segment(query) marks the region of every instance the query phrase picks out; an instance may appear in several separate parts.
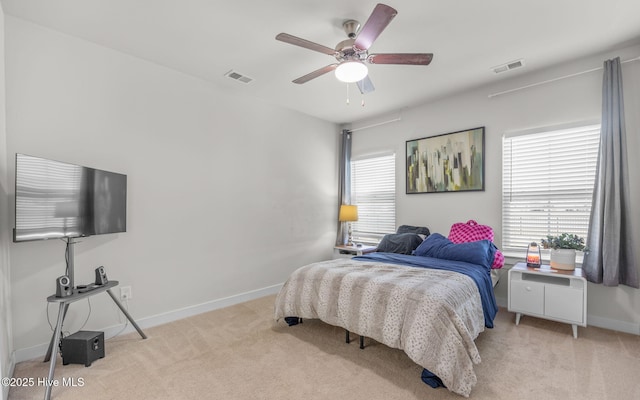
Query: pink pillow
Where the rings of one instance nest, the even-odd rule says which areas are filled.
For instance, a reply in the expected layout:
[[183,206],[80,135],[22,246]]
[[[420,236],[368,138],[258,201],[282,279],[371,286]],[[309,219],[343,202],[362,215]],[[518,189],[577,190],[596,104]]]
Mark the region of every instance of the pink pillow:
[[[456,223],[452,225],[449,234],[448,239],[452,242],[456,244],[484,240],[489,240],[493,243],[494,237],[493,229],[489,226],[478,224],[475,220],[470,220],[465,223]],[[504,256],[499,250],[497,250],[491,267],[493,269],[498,269],[503,267],[505,261]]]

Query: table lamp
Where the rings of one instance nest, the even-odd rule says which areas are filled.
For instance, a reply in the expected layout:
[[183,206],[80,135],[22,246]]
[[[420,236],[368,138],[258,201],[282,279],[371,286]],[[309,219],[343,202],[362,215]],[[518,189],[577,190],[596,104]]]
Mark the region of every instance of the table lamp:
[[358,219],[358,211],[356,205],[341,205],[339,212],[339,222],[346,222],[348,227],[348,239],[347,246],[353,246],[354,244],[352,240],[352,231],[350,222],[357,221]]

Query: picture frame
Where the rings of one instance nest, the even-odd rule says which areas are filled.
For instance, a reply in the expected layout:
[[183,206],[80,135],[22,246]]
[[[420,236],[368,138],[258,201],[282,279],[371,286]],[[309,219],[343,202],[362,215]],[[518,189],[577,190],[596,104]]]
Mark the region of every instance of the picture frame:
[[406,194],[476,191],[484,191],[485,126],[406,141]]

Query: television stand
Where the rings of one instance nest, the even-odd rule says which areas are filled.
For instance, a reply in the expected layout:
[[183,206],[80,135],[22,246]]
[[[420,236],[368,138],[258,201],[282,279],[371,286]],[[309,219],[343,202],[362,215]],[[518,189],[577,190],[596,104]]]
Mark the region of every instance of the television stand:
[[128,320],[132,324],[143,339],[146,339],[147,337],[128,312],[112,292],[111,289],[120,283],[117,281],[108,281],[106,284],[92,288],[93,289],[83,292],[78,292],[75,287],[73,294],[66,297],[56,297],[56,295],[49,296],[46,300],[50,303],[59,303],[59,308],[57,322],[54,331],[44,362],[50,361],[50,365],[48,379],[45,384],[46,388],[45,396],[45,400],[49,400],[51,396],[51,391],[53,384],[54,373],[59,346],[56,345],[60,339],[63,323],[70,304],[77,301],[87,298],[106,291]]

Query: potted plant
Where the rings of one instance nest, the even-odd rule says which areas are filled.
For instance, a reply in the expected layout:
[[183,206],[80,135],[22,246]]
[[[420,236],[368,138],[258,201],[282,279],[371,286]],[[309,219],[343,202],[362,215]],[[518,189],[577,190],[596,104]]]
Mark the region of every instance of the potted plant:
[[541,240],[543,248],[547,249],[551,249],[551,259],[550,264],[551,268],[563,270],[574,270],[575,268],[576,251],[587,251],[584,239],[574,234],[563,233],[556,236],[548,235],[546,239]]

